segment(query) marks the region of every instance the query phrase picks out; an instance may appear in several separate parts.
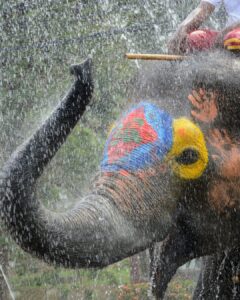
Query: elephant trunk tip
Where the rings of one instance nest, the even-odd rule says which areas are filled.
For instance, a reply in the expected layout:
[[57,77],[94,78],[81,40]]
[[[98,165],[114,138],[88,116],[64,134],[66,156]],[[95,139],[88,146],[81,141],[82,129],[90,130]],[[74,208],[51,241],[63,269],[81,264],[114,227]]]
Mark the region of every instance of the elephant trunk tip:
[[92,59],[89,55],[89,57],[82,62],[83,63],[78,64],[74,64],[70,66],[70,73],[73,75],[82,82],[84,83],[88,83],[89,82],[89,78],[91,78],[92,64]]

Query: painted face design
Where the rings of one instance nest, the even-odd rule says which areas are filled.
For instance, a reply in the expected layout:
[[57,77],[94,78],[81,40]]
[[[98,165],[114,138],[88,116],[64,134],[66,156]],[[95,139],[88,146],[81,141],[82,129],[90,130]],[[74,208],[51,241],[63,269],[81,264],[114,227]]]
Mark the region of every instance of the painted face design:
[[143,102],[136,106],[123,116],[123,117],[112,130],[106,144],[104,152],[104,157],[101,165],[102,171],[116,171],[120,170],[131,171],[136,171],[144,169],[156,163],[156,160],[162,160],[171,148],[172,144],[172,119],[170,115],[160,109],[154,104]]
[[208,153],[203,133],[199,127],[190,120],[186,118],[173,119],[168,113],[162,110],[155,105],[150,103],[143,102],[136,106],[123,116],[123,117],[112,130],[106,143],[105,147],[103,160],[101,165],[102,171],[107,172],[122,171],[133,172],[144,171],[153,167],[162,162],[168,163],[175,175],[185,180],[196,179],[201,176],[208,164]]

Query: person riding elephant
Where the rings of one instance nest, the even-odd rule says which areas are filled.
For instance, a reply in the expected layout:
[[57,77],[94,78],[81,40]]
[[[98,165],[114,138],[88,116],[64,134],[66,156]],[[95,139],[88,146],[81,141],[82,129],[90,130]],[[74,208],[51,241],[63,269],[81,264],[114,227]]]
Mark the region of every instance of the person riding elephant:
[[[240,0],[202,0],[197,7],[187,17],[179,26],[177,30],[169,40],[168,45],[169,52],[179,54],[188,52],[201,51],[217,48],[222,48],[224,47],[229,50],[240,50]],[[209,29],[200,28],[204,22],[213,12],[217,8],[222,4],[224,5],[228,18],[225,28],[220,31]]]
[[[212,158],[215,166],[218,170],[218,175],[216,178],[213,186],[209,186],[208,192],[212,195],[212,204],[220,214],[226,214],[230,213],[231,207],[235,209],[239,207],[238,194],[240,190],[238,187],[240,162],[240,149],[239,122],[234,121],[240,117],[240,111],[238,107],[240,93],[233,88],[229,83],[223,82],[214,86],[209,82],[211,84],[206,84],[206,78],[202,70],[202,75],[199,76],[199,80],[193,84],[193,90],[189,93],[188,98],[191,108],[192,119],[204,128],[205,136],[212,148]],[[201,240],[190,231],[178,226],[169,234],[160,247],[160,253],[157,248],[152,250],[151,257],[152,261],[151,266],[152,286],[152,290],[157,299],[162,299],[167,288],[169,282],[179,267],[191,259],[200,256]],[[230,246],[224,252],[218,251],[213,255],[204,258],[201,274],[195,292],[194,290],[193,300],[206,299],[214,299],[217,294],[222,299],[238,299],[240,291],[239,282],[239,263],[240,252],[239,248]]]

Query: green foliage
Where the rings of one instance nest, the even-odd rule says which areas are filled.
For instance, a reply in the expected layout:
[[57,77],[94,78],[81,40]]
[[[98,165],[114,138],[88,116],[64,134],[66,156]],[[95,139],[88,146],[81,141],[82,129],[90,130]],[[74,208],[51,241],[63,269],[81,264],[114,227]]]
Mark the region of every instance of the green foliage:
[[[58,297],[57,299],[82,299],[100,299],[104,300],[109,299],[130,300],[134,299],[143,300],[148,299],[149,284],[145,282],[136,284],[132,284],[130,279],[129,264],[129,259],[120,262],[102,270],[79,270],[55,269],[52,267],[42,268],[36,273],[27,272],[21,275],[12,275],[11,279],[16,291],[23,295],[27,294],[32,295],[37,291],[51,290],[55,290]],[[169,288],[166,295],[166,299],[176,299],[185,300],[190,299],[195,286],[195,280],[190,279],[193,275],[185,276],[179,273],[170,284]],[[75,294],[77,298],[73,298]]]
[[[121,263],[116,264],[100,271],[92,270],[76,270],[78,271],[63,269],[55,269],[52,267],[40,267],[37,273],[32,271],[32,272],[19,273],[11,276],[11,281],[14,286],[15,290],[20,291],[21,293],[25,290],[42,287],[49,290],[53,288],[59,290],[60,294],[64,296],[70,294],[72,290],[76,290],[81,289],[86,296],[91,290],[91,294],[95,294],[95,290],[102,289],[102,287],[114,288],[118,288],[118,286],[128,284],[130,280],[129,267],[129,262],[130,261],[126,260]],[[31,258],[31,263],[35,264],[34,262]]]
[[167,300],[188,300],[192,299],[192,294],[196,285],[196,284],[195,280],[191,279],[190,278],[185,276],[182,274],[178,274],[174,279],[169,285],[169,286],[166,297]]

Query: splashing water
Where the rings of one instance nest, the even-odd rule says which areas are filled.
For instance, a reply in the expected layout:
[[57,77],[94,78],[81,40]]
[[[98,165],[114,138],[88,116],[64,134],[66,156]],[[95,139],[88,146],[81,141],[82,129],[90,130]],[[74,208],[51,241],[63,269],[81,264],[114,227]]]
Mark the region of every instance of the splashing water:
[[[1,2],[4,17],[0,22],[2,29],[2,46],[0,50],[0,64],[3,68],[3,78],[0,82],[0,120],[1,130],[0,141],[2,149],[0,155],[1,164],[8,157],[10,152],[31,133],[31,129],[37,127],[41,115],[45,117],[56,103],[59,94],[64,92],[68,84],[66,77],[68,65],[83,60],[91,51],[94,56],[96,97],[95,103],[84,117],[83,124],[77,127],[65,145],[59,153],[44,177],[40,182],[39,194],[41,199],[50,198],[49,206],[55,210],[64,210],[68,208],[75,197],[81,195],[86,183],[98,164],[98,157],[101,157],[102,146],[107,130],[125,105],[127,100],[126,91],[128,80],[136,70],[141,68],[141,62],[129,63],[123,60],[123,53],[128,52],[163,52],[169,32],[173,31],[187,13],[193,8],[192,1],[164,1],[160,0],[124,1],[102,0],[98,2],[94,1],[74,1],[40,1],[34,0],[21,5],[12,5],[20,1]],[[29,258],[22,261],[18,260],[18,264],[27,265],[25,277],[17,270],[18,278],[24,277],[22,285],[26,285],[26,290],[37,284],[48,288],[58,286],[65,280],[69,288],[61,292],[70,295],[71,289],[84,289],[90,294],[102,289],[101,284],[116,286],[128,284],[129,265],[125,262],[117,270],[113,267],[96,273],[90,272],[57,270],[41,272],[46,266],[39,267],[38,262],[33,261],[29,264]],[[0,268],[12,299],[15,297],[8,279],[1,265]],[[18,291],[17,286],[13,285],[16,295]],[[72,282],[67,282],[66,277],[71,278]],[[40,274],[38,278],[31,273]]]
[[0,270],[2,274],[4,279],[9,292],[9,294],[12,300],[15,300],[15,297],[10,285],[10,284],[6,275],[3,269],[2,265],[0,265]]

